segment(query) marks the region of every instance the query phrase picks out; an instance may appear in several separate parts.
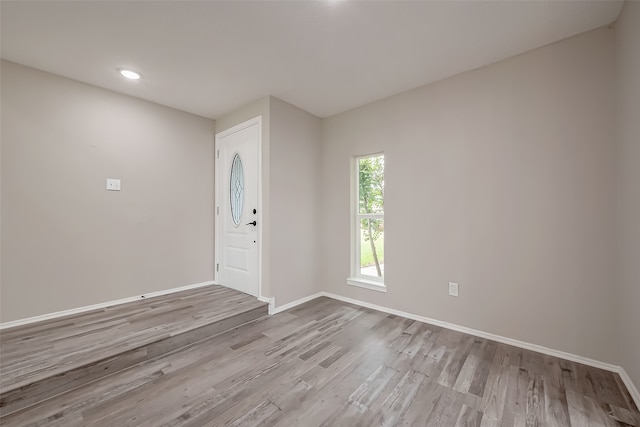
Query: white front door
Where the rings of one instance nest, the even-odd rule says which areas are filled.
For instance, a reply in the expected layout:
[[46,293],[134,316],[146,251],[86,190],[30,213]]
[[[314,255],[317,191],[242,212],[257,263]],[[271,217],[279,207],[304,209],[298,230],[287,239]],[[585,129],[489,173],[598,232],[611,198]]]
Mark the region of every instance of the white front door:
[[261,118],[258,117],[216,135],[216,261],[217,283],[257,297],[260,297],[260,241],[261,215],[259,203],[260,190],[259,157],[261,134]]

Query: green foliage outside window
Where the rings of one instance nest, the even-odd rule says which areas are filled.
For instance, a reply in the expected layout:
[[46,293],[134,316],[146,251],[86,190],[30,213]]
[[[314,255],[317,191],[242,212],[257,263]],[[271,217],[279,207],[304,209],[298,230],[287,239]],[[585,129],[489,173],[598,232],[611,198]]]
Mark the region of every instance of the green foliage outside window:
[[[359,214],[384,214],[384,155],[377,156],[359,159]],[[369,242],[371,257],[376,268],[377,276],[382,277],[381,261],[384,262],[384,253],[379,253],[380,243],[384,242],[384,220],[379,218],[363,218],[361,221],[361,231],[364,242]],[[361,248],[361,252],[365,248]]]

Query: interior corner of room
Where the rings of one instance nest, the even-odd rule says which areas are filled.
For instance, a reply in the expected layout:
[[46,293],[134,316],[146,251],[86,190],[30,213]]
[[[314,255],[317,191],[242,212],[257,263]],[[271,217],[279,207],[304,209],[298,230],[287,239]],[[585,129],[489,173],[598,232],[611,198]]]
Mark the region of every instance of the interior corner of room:
[[[10,326],[27,320],[215,283],[216,274],[216,135],[255,118],[261,117],[260,193],[260,296],[274,314],[322,295],[370,307],[607,367],[620,373],[637,400],[640,372],[640,3],[626,0],[616,22],[511,57],[331,115],[313,114],[287,101],[287,96],[264,96],[215,116],[206,117],[1,59],[1,256],[0,321]],[[355,156],[379,152],[385,153],[385,292],[345,284],[350,272],[350,161]],[[119,179],[120,191],[107,191],[105,179]],[[446,293],[449,281],[460,285],[458,298]]]

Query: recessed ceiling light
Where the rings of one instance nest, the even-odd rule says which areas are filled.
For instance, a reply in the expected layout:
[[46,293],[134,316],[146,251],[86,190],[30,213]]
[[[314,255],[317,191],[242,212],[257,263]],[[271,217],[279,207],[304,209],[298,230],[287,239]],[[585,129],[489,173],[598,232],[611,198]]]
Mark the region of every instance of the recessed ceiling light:
[[120,69],[120,74],[125,77],[129,79],[134,80],[140,79],[140,77],[141,77],[139,73],[129,70],[124,69]]

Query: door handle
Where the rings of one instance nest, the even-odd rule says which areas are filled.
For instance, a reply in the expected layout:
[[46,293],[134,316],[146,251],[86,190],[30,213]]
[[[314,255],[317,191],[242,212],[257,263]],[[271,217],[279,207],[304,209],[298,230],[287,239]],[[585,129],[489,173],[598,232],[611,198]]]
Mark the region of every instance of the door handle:
[[255,226],[257,225],[257,221],[254,220],[254,221],[248,223],[245,225],[251,225]]

